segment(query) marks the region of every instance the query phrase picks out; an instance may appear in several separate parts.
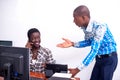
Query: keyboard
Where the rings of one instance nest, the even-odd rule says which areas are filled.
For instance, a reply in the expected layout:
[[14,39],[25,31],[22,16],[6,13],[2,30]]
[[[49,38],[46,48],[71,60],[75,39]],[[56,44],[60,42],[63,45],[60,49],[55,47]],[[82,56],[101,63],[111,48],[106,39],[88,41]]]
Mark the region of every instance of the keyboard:
[[42,80],[44,79],[34,77],[30,77],[30,80]]

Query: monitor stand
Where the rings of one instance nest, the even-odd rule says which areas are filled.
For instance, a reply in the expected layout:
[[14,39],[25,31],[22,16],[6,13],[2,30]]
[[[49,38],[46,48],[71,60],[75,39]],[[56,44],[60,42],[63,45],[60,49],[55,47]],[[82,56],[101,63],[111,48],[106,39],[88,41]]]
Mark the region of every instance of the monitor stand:
[[3,75],[4,79],[6,80],[10,80],[11,79],[11,75],[9,74],[11,74],[12,66],[10,63],[6,63],[5,65],[4,63]]

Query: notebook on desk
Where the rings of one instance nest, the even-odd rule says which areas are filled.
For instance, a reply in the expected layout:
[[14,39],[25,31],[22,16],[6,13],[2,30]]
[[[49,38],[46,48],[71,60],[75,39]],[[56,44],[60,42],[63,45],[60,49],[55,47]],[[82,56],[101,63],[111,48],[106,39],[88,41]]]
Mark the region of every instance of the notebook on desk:
[[68,65],[66,64],[46,64],[45,73],[46,77],[48,78],[52,77],[53,74],[57,72],[60,73],[67,73],[68,69]]
[[70,78],[66,78],[58,77],[50,77],[52,78],[48,78],[48,80],[70,80]]
[[58,77],[67,78],[71,78],[72,76],[72,74],[70,73],[55,73],[51,76],[54,77]]

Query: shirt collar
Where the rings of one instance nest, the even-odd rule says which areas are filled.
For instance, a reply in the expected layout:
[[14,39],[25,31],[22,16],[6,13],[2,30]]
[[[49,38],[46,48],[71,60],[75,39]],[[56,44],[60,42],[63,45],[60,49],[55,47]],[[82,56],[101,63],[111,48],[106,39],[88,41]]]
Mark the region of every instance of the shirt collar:
[[86,29],[87,32],[92,32],[93,22],[95,21],[91,20],[90,20],[88,25]]

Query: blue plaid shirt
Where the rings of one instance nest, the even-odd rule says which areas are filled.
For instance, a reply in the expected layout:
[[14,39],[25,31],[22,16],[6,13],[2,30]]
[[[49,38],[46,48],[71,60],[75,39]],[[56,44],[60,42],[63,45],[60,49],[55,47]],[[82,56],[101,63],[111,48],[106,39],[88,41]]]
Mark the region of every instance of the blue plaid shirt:
[[83,29],[84,34],[85,32],[85,38],[84,36],[85,40],[83,41],[81,41],[74,44],[74,47],[79,48],[90,46],[91,46],[91,50],[84,60],[83,61],[80,66],[77,67],[81,70],[85,67],[89,65],[89,63],[93,61],[93,60],[96,56],[97,55],[101,55],[108,54],[112,52],[116,51],[116,43],[113,37],[113,36],[110,31],[107,24],[103,23],[102,24],[95,21],[90,21],[86,29]]

